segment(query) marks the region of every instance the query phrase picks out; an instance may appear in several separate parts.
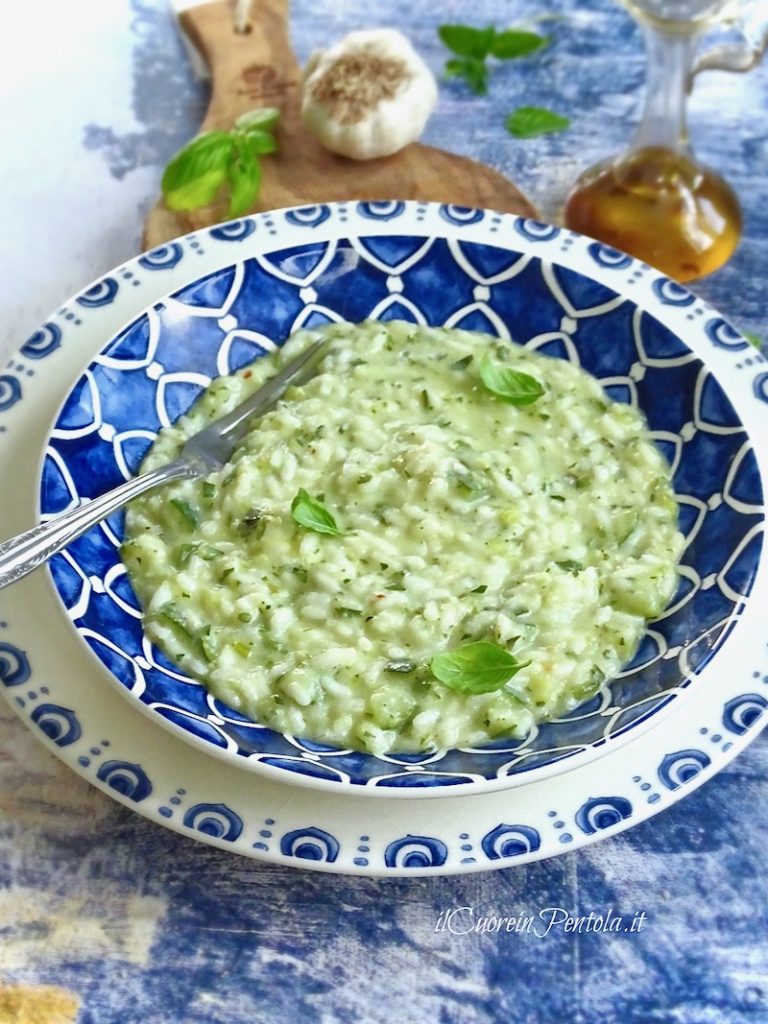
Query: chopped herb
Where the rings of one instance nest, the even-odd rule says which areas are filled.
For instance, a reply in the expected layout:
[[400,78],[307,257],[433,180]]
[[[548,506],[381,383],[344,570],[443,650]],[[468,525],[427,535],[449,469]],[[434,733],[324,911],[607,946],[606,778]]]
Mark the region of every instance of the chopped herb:
[[308,579],[308,571],[305,567],[301,566],[291,566],[291,572],[296,575],[301,582],[306,583]]
[[185,500],[175,498],[170,500],[170,504],[178,512],[187,528],[190,530],[195,529],[199,524],[199,516],[192,506]]
[[353,616],[358,616],[362,615],[362,609],[358,609],[350,607],[344,606],[335,606],[339,614],[346,617]]
[[199,639],[200,646],[203,656],[208,663],[211,663],[215,658],[215,649],[210,639],[206,636],[201,636]]
[[573,697],[579,701],[583,701],[593,696],[600,688],[605,679],[605,675],[597,666],[593,666],[587,678],[573,688]]
[[392,591],[405,591],[405,586],[404,582],[406,575],[406,570],[398,570],[391,573],[387,584],[385,585],[385,589]]
[[266,528],[267,522],[263,512],[257,508],[253,508],[243,517],[238,526],[238,531],[241,536],[248,537],[259,538],[263,535]]
[[250,653],[250,649],[249,645],[240,641],[234,641],[232,644],[233,649],[239,654],[244,657],[247,657]]
[[211,498],[215,496],[216,490],[216,485],[209,481],[204,481],[202,484],[202,493],[205,498]]
[[499,690],[516,674],[531,662],[521,663],[504,648],[486,641],[479,641],[432,657],[430,668],[435,678],[449,688],[465,694],[482,694]]
[[578,561],[572,560],[555,561],[556,566],[563,571],[576,575],[584,569],[584,565]]
[[485,594],[488,588],[487,585],[482,584],[476,587],[470,591],[470,593],[479,594]]
[[474,493],[479,492],[484,490],[482,482],[475,476],[462,464],[459,464],[461,468],[450,473],[461,489]]
[[238,620],[244,623],[250,623],[252,620],[252,615],[246,612],[242,612],[238,614]]
[[761,337],[754,333],[750,332],[744,331],[743,336],[749,343],[757,349],[760,350],[763,343]]
[[563,496],[558,494],[554,494],[550,496],[552,500],[553,500],[561,502],[565,502],[566,500],[567,499]]
[[421,404],[425,410],[431,411],[433,407],[431,403],[429,393],[426,389],[422,389],[420,393]]
[[482,381],[487,389],[507,403],[519,406],[525,406],[533,403],[544,394],[544,389],[540,382],[529,375],[492,362],[486,353],[481,360],[479,370]]
[[293,500],[291,506],[291,515],[297,524],[318,533],[339,536],[341,533],[332,514],[328,510],[323,503],[323,496],[321,495],[316,498],[311,497],[305,489],[301,488]]
[[181,567],[187,564],[191,556],[197,549],[198,545],[193,543],[185,543],[180,546],[178,550],[178,562]]
[[461,358],[450,365],[450,369],[460,371],[465,370],[471,363],[473,359],[473,354],[469,354]]
[[167,624],[174,628],[183,638],[192,643],[196,642],[194,634],[182,617],[181,617],[173,603],[170,602],[162,606],[159,612],[158,617]]

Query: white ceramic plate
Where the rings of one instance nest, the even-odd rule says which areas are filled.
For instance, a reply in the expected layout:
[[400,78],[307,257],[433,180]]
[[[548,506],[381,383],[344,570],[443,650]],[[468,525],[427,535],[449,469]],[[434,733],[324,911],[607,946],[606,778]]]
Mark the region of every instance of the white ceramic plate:
[[[444,797],[423,803],[381,798],[375,804],[267,781],[201,753],[134,712],[86,656],[62,615],[45,573],[39,573],[0,594],[0,680],[12,705],[66,763],[111,795],[151,819],[199,839],[249,856],[326,870],[378,874],[446,873],[503,866],[554,855],[628,827],[667,806],[726,764],[763,725],[768,662],[758,607],[765,606],[768,583],[764,561],[737,627],[739,640],[725,672],[712,673],[686,697],[685,716],[668,715],[628,744],[572,771],[504,793]],[[407,218],[409,231],[483,243],[497,243],[515,229],[513,218],[419,205],[367,204],[365,209],[342,205],[271,214],[193,235],[120,267],[59,310],[0,374],[0,451],[3,479],[14,481],[0,496],[4,534],[23,529],[34,514],[38,457],[50,422],[77,371],[114,334],[144,308],[194,278],[249,256],[304,242],[309,232],[318,242],[353,234],[398,234]],[[725,325],[712,332],[697,331],[702,354],[730,395],[736,397],[741,418],[754,439],[764,434],[768,374],[763,359]],[[593,267],[591,276],[619,292],[626,289],[636,302],[653,303],[670,327],[688,340],[692,323],[721,323],[714,312],[648,268],[605,252],[605,265]],[[564,231],[558,233],[558,264],[579,270],[592,243]],[[531,246],[539,235],[552,248],[554,230],[526,223]],[[766,445],[761,440],[757,452],[763,476],[766,472]]]

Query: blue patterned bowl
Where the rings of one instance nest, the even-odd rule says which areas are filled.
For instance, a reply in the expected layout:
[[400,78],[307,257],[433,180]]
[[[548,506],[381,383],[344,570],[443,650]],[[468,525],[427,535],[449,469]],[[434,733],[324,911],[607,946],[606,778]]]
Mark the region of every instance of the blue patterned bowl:
[[[393,319],[487,331],[556,357],[573,360],[600,379],[612,398],[640,406],[671,465],[687,541],[679,590],[664,617],[652,624],[633,662],[587,704],[518,741],[499,740],[486,747],[418,755],[374,757],[275,733],[223,705],[154,649],[142,632],[141,613],[117,552],[124,525],[119,514],[81,538],[51,563],[53,581],[70,620],[95,657],[135,705],[206,751],[284,780],[339,791],[407,796],[479,791],[520,784],[581,765],[684,706],[686,694],[724,664],[762,556],[763,490],[745,418],[726,378],[732,367],[712,369],[718,354],[749,347],[724,320],[680,286],[619,252],[558,228],[478,210],[399,203],[360,204],[293,209],[212,229],[211,237],[231,243],[231,261],[198,279],[190,271],[183,286],[123,328],[79,377],[58,414],[45,451],[40,488],[41,518],[50,517],[134,474],[157,431],[184,412],[213,377],[233,371],[284,342],[295,329],[334,320]],[[119,282],[108,276],[79,297],[80,304],[90,309],[114,303]],[[172,243],[141,258],[146,272],[181,259],[182,243]],[[768,373],[756,376],[753,391],[758,405],[768,400]],[[44,346],[55,342],[43,328],[28,344]]]

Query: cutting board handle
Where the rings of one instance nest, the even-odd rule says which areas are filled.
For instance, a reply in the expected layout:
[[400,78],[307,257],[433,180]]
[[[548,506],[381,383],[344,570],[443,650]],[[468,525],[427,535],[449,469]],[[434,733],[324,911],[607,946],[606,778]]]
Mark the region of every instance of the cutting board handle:
[[290,133],[299,125],[301,71],[289,41],[288,0],[259,0],[253,3],[248,32],[236,32],[231,4],[219,1],[184,10],[179,19],[181,26],[198,49],[210,70],[212,83],[211,99],[201,130],[229,129],[237,116],[254,108],[272,106],[280,108],[282,131]]

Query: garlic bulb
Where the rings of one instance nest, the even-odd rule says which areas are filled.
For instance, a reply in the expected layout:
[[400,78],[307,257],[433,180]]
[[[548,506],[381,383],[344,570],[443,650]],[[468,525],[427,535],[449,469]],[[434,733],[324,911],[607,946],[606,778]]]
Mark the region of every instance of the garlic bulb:
[[329,150],[354,159],[363,160],[392,154],[419,137],[437,100],[437,88],[434,76],[403,35],[392,28],[352,32],[328,51],[315,51],[305,68],[302,104],[302,118],[305,125]]

